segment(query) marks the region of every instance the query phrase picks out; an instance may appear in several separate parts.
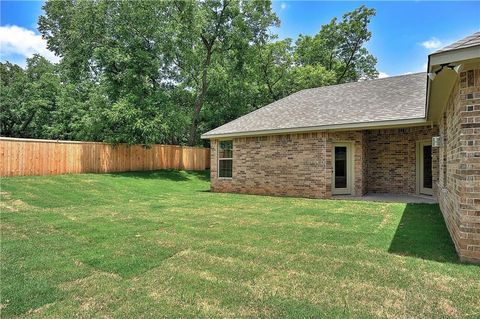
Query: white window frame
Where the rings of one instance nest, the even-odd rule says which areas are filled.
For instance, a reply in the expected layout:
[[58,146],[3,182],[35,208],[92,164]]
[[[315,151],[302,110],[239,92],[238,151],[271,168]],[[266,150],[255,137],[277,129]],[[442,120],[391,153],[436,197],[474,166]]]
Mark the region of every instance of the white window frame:
[[[217,154],[217,178],[220,179],[232,179],[233,177],[233,139],[223,139],[218,141]],[[222,160],[231,160],[232,164],[232,176],[230,177],[221,177],[220,174],[220,161]],[[220,146],[221,142],[231,142],[232,146],[232,157],[226,158],[222,158],[220,157],[220,153],[221,147]]]

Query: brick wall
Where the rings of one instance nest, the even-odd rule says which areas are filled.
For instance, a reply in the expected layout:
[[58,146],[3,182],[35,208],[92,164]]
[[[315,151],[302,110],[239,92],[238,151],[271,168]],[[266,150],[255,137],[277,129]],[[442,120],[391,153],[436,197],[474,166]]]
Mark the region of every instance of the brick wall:
[[[425,127],[416,127],[397,129],[371,130],[366,132],[367,161],[368,165],[367,174],[367,192],[376,193],[416,194],[417,185],[416,169],[417,157],[417,141],[431,141],[432,136],[438,135],[438,128],[427,126]],[[438,176],[438,148],[432,148],[432,170],[433,190],[435,195]]]
[[232,192],[254,194],[263,194],[322,198],[329,196],[327,191],[330,178],[326,178],[325,163],[327,158],[330,162],[329,155],[325,153],[326,133],[307,133],[276,136],[270,136],[239,138],[233,139],[233,179],[218,179],[217,166],[218,141],[211,140],[211,185],[212,191],[223,192]]
[[[398,193],[416,193],[416,141],[421,140],[430,140],[437,128],[423,127],[398,130],[356,131],[338,132],[324,132],[257,137],[233,138],[233,179],[219,179],[217,169],[217,151],[218,141],[211,140],[211,191],[222,192],[229,192],[322,198],[331,198],[333,166],[332,157],[333,144],[337,142],[349,142],[353,145],[354,159],[354,176],[352,195],[360,196],[367,192]],[[434,185],[436,185],[438,166],[436,149],[433,149],[433,163]]]
[[333,144],[336,142],[349,142],[353,144],[353,152],[354,180],[353,184],[352,195],[356,196],[360,196],[366,193],[366,156],[365,131],[348,131],[344,132],[328,132],[327,154],[328,154],[327,162],[328,182],[328,193],[331,197],[333,169],[332,156]]
[[447,225],[461,260],[480,263],[480,65],[467,67],[460,75],[460,79],[456,84],[451,94],[440,125],[440,132],[444,140],[444,145],[440,149],[439,179],[438,183],[439,193],[439,203]]

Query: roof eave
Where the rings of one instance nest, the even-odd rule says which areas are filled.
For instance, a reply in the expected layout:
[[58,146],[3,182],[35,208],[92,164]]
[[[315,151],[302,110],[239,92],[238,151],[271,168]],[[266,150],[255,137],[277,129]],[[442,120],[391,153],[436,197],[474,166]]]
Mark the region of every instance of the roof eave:
[[[475,45],[466,47],[437,52],[433,53],[428,56],[427,68],[427,72],[432,72],[434,67],[439,65],[452,63],[461,62],[473,59],[478,59],[480,56],[480,45]],[[431,98],[431,94],[432,86],[431,81],[427,76],[426,108],[426,117],[433,122],[437,120],[431,115],[432,109],[430,105]]]
[[240,132],[217,134],[210,134],[206,133],[201,136],[202,139],[215,139],[239,137],[261,136],[270,135],[275,135],[297,133],[303,133],[316,131],[335,130],[352,130],[371,129],[390,128],[410,126],[426,125],[428,122],[425,117],[418,118],[395,120],[376,121],[370,122],[352,123],[325,125],[305,127],[301,127],[278,129],[263,130]]
[[478,58],[480,51],[480,45],[473,45],[473,46],[462,48],[455,49],[433,53],[429,55],[429,66],[440,65],[446,63],[450,63],[454,62],[467,60],[475,58]]

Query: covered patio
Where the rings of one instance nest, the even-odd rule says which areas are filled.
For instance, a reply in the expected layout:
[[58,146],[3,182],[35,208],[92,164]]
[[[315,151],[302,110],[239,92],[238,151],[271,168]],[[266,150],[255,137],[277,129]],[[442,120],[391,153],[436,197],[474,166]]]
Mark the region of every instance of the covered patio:
[[[417,127],[379,129],[345,132],[331,132],[327,138],[332,145],[327,147],[327,159],[331,157],[331,162],[327,160],[327,171],[331,171],[331,185],[331,194],[336,197],[340,195],[346,195],[350,197],[363,198],[368,194],[367,199],[376,200],[379,195],[381,201],[436,202],[436,186],[438,179],[438,147],[432,147],[432,137],[438,135],[438,128],[434,126],[421,126]],[[409,195],[428,195],[426,196],[413,196]],[[387,194],[392,196],[386,197]]]

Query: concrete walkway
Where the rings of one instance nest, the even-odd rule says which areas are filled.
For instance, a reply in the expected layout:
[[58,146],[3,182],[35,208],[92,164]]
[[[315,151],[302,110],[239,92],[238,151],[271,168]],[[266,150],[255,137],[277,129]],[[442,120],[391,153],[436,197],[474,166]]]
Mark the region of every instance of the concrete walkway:
[[425,195],[398,194],[394,194],[372,193],[368,193],[362,196],[338,195],[332,196],[332,199],[353,200],[368,201],[387,202],[410,203],[424,203],[433,204],[438,202],[431,196]]

